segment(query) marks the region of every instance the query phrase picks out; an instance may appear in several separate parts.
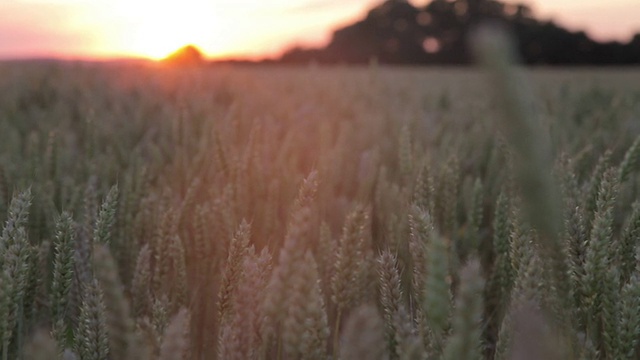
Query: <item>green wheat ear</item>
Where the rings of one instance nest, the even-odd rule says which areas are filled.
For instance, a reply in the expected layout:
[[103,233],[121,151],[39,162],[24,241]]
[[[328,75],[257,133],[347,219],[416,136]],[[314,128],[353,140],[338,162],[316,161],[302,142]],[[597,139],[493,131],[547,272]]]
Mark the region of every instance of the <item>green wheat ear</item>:
[[640,277],[636,272],[623,287],[620,298],[620,314],[618,327],[619,331],[619,347],[614,355],[619,359],[638,359],[638,351],[637,346],[640,340]]
[[154,340],[157,342],[158,346],[157,350],[159,351],[159,345],[162,341],[162,336],[164,333],[167,325],[169,321],[169,301],[167,296],[164,294],[159,297],[154,299],[152,306],[151,313],[151,317],[150,324],[153,328],[153,332],[156,338]]
[[106,308],[106,318],[107,328],[109,335],[110,352],[114,358],[125,359],[139,349],[133,349],[136,339],[135,328],[131,313],[129,304],[123,293],[123,286],[119,276],[117,266],[108,248],[103,244],[98,243],[94,245],[93,256],[93,264],[95,276],[99,283],[101,288],[104,293],[104,301]]
[[396,343],[396,339],[395,319],[402,304],[402,292],[399,273],[397,267],[397,258],[388,250],[384,250],[377,259],[378,271],[378,275],[380,299],[384,316],[386,332],[390,350],[391,348],[395,354]]
[[[56,324],[60,321],[65,322],[67,321],[69,301],[69,296],[73,282],[74,266],[74,251],[75,233],[72,219],[70,214],[64,212],[57,221],[56,230],[56,235],[54,243],[54,248],[53,279],[51,287],[51,299],[52,323]],[[58,330],[65,332],[64,328]]]
[[276,326],[283,321],[288,303],[287,293],[291,286],[291,276],[297,271],[297,267],[304,258],[308,244],[306,240],[310,238],[313,212],[312,206],[314,201],[318,185],[317,174],[314,170],[304,181],[292,208],[287,226],[287,233],[280,251],[277,263],[272,272],[264,302],[265,315],[267,318],[266,323]]
[[74,247],[74,273],[75,273],[70,302],[73,311],[71,315],[73,323],[77,322],[78,310],[82,302],[81,293],[83,286],[93,279],[91,260],[93,245],[93,233],[98,206],[97,195],[97,176],[90,176],[82,195],[82,215],[78,230],[78,235]]
[[186,266],[185,250],[183,242],[179,236],[175,235],[171,237],[171,241],[169,245],[169,253],[171,257],[171,261],[173,268],[173,275],[174,283],[172,287],[172,295],[171,300],[172,306],[172,311],[176,310],[181,306],[188,306],[188,282]]
[[410,130],[407,124],[404,124],[401,129],[398,142],[398,157],[401,177],[404,181],[408,181],[412,174],[413,170],[413,161],[412,152],[411,135]]
[[313,360],[326,359],[326,350],[330,331],[329,330],[328,321],[316,263],[309,249],[305,254],[303,262],[298,264],[297,272],[291,276],[291,287],[289,291],[289,306],[286,317],[283,322],[282,333],[284,352],[293,358],[302,358]]
[[[82,360],[108,360],[110,351],[109,344],[109,338],[110,336],[107,323],[107,312],[105,308],[103,293],[97,280],[94,280],[85,286],[76,335],[75,343],[77,352]],[[112,335],[117,336],[117,334]]]
[[361,281],[367,268],[371,259],[365,258],[371,251],[367,231],[369,224],[369,218],[368,209],[362,206],[357,206],[348,216],[345,222],[342,235],[339,241],[334,268],[333,276],[331,280],[332,300],[336,305],[339,312],[343,311],[354,305],[362,294],[362,288],[364,285]]
[[316,255],[320,275],[322,279],[323,288],[325,289],[330,286],[330,280],[333,274],[333,268],[337,243],[332,234],[331,229],[327,223],[323,222],[320,227],[320,232]]
[[411,298],[412,304],[421,304],[424,300],[427,267],[427,247],[430,237],[434,230],[434,226],[430,215],[426,210],[416,205],[412,206],[408,217],[409,229],[409,248],[411,255],[412,268],[411,287]]
[[395,335],[395,355],[392,351],[392,360],[397,353],[397,358],[401,360],[415,360],[427,358],[433,355],[430,351],[426,351],[425,344],[409,314],[405,307],[400,307],[394,318],[394,326],[396,330]]
[[481,351],[482,303],[482,290],[484,285],[484,281],[480,274],[480,263],[476,260],[472,260],[461,270],[460,288],[456,298],[456,307],[452,322],[452,333],[444,350],[443,359],[448,360],[475,360],[482,357]]
[[242,276],[242,264],[249,249],[249,245],[251,228],[247,222],[243,221],[231,241],[226,265],[222,277],[222,282],[218,297],[218,314],[220,323],[224,323],[232,310],[234,301],[235,291]]
[[173,284],[171,280],[172,261],[172,255],[170,251],[171,244],[177,231],[177,212],[171,208],[167,207],[163,207],[159,212],[159,218],[160,224],[154,231],[152,251],[154,267],[152,273],[152,291],[154,294],[169,293]]
[[370,225],[369,209],[359,205],[346,217],[343,232],[338,244],[332,277],[330,282],[332,292],[331,299],[337,310],[333,333],[334,337],[334,352],[339,351],[339,337],[342,319],[342,315],[351,308],[360,304],[366,297],[367,288],[371,282],[370,278],[374,254],[371,247],[371,235],[369,231]]
[[434,192],[432,188],[433,184],[433,179],[431,178],[430,169],[428,164],[425,160],[425,163],[420,170],[414,187],[413,198],[413,202],[419,207],[426,210],[431,210],[432,206],[432,196]]
[[112,231],[115,224],[118,196],[119,193],[117,185],[114,185],[109,191],[105,199],[100,208],[96,221],[94,229],[94,242],[109,245],[112,239]]
[[151,305],[151,293],[150,289],[151,281],[151,256],[152,256],[149,244],[145,244],[139,252],[136,263],[131,287],[132,297],[133,311],[136,317],[141,317],[150,313]]
[[463,258],[471,254],[479,249],[481,229],[483,221],[484,199],[484,187],[480,178],[476,178],[473,184],[470,207],[469,208],[467,217],[468,219],[468,228],[464,245],[466,246],[463,250]]
[[619,179],[621,183],[625,182],[633,172],[637,171],[640,166],[640,135],[635,140],[631,146],[627,151],[619,168]]
[[595,344],[605,344],[607,352],[610,356],[614,346],[612,342],[617,331],[614,327],[616,322],[611,318],[615,316],[615,297],[618,289],[611,289],[611,285],[615,288],[619,280],[619,275],[617,267],[611,266],[615,260],[617,253],[616,244],[613,240],[614,205],[618,190],[618,182],[619,178],[614,168],[609,168],[603,175],[598,194],[597,206],[593,221],[593,225],[586,251],[585,260],[584,293],[586,297],[585,305],[589,315],[588,330]]
[[621,234],[619,247],[618,260],[620,263],[621,279],[624,283],[629,279],[631,275],[636,268],[637,262],[635,257],[636,249],[640,243],[640,202],[635,202],[632,207],[633,208],[632,212],[629,216]]
[[267,344],[264,338],[260,336],[264,323],[262,304],[268,279],[271,271],[271,255],[266,248],[257,256],[252,246],[248,252],[243,262],[242,278],[238,285],[236,297],[237,301],[231,313],[219,332],[218,347],[218,359],[238,360],[259,358],[264,355],[263,351]]
[[19,229],[24,228],[27,224],[29,215],[29,211],[32,201],[31,189],[27,189],[13,197],[8,210],[8,216],[0,238],[0,264],[1,266],[4,262],[5,253],[9,247],[15,243]]
[[29,189],[13,197],[7,221],[0,238],[0,345],[2,349],[2,360],[8,360],[10,353],[10,346],[12,342],[12,336],[18,338],[22,336],[21,327],[24,322],[25,300],[29,285],[29,274],[34,263],[31,258],[35,254],[29,243],[26,227],[31,201],[31,193]]
[[431,234],[431,240],[428,246],[427,257],[427,270],[424,300],[422,304],[431,333],[433,334],[436,342],[435,347],[441,348],[443,339],[449,328],[449,322],[452,296],[451,291],[451,284],[452,278],[449,272],[449,259],[451,255],[448,240],[444,237],[434,232]]
[[493,241],[495,256],[494,267],[486,289],[488,295],[487,299],[495,307],[498,324],[500,322],[509,300],[511,290],[515,276],[512,264],[511,254],[512,250],[510,245],[511,228],[512,222],[509,216],[510,202],[505,193],[501,192],[497,200],[494,219],[494,236]]
[[605,173],[610,166],[612,153],[609,149],[603,154],[601,155],[591,175],[587,194],[584,205],[585,209],[585,221],[587,234],[587,238],[590,237],[596,211],[597,211],[597,203],[601,185]]

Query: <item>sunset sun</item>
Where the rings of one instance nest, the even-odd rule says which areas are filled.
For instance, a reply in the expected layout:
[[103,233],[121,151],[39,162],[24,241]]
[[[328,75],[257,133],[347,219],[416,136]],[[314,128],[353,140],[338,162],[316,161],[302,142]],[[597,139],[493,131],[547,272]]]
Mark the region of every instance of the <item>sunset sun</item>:
[[208,49],[210,51],[223,51],[223,41],[221,23],[214,7],[197,0],[182,2],[157,2],[151,9],[146,2],[130,3],[119,9],[129,22],[129,33],[122,39],[124,47],[128,48],[130,52],[139,56],[157,60],[163,58],[184,45],[191,44]]

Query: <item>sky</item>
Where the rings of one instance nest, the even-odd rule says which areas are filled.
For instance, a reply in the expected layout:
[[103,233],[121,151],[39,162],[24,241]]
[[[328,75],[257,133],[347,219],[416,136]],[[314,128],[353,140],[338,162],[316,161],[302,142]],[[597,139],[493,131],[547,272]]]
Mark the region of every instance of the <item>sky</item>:
[[[128,57],[162,58],[184,45],[194,44],[211,58],[241,57],[257,58],[275,56],[294,44],[313,46],[324,45],[329,41],[332,30],[337,26],[347,24],[362,16],[381,0],[179,0],[0,0],[0,59],[46,57],[101,59]],[[551,19],[572,30],[584,30],[595,39],[628,41],[633,33],[640,32],[640,0],[506,0],[506,2],[522,2],[531,6],[538,17]],[[416,5],[422,5],[429,0],[411,0]]]

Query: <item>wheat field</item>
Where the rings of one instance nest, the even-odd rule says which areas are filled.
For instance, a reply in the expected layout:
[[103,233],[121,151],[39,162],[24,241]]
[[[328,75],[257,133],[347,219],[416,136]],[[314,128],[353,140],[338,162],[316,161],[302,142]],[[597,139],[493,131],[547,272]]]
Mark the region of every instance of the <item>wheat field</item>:
[[147,63],[0,62],[0,272],[0,359],[78,359],[82,360],[197,359],[638,359],[640,348],[640,71],[629,69],[519,69],[504,64],[499,55],[488,55],[485,68],[297,67],[223,67],[174,69]]

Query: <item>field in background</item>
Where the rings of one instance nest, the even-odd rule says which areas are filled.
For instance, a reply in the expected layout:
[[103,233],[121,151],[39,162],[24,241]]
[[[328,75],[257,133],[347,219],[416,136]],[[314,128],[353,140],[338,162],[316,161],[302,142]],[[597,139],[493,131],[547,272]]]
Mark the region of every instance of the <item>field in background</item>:
[[636,256],[640,243],[640,179],[640,71],[625,69],[527,69],[515,85],[533,90],[522,107],[542,131],[517,133],[518,116],[501,121],[511,98],[487,73],[470,69],[277,67],[173,69],[141,64],[37,63],[0,63],[0,218],[4,225],[0,243],[0,359],[51,359],[56,352],[63,359],[477,359],[540,358],[549,359],[635,359],[640,353],[640,270]]

